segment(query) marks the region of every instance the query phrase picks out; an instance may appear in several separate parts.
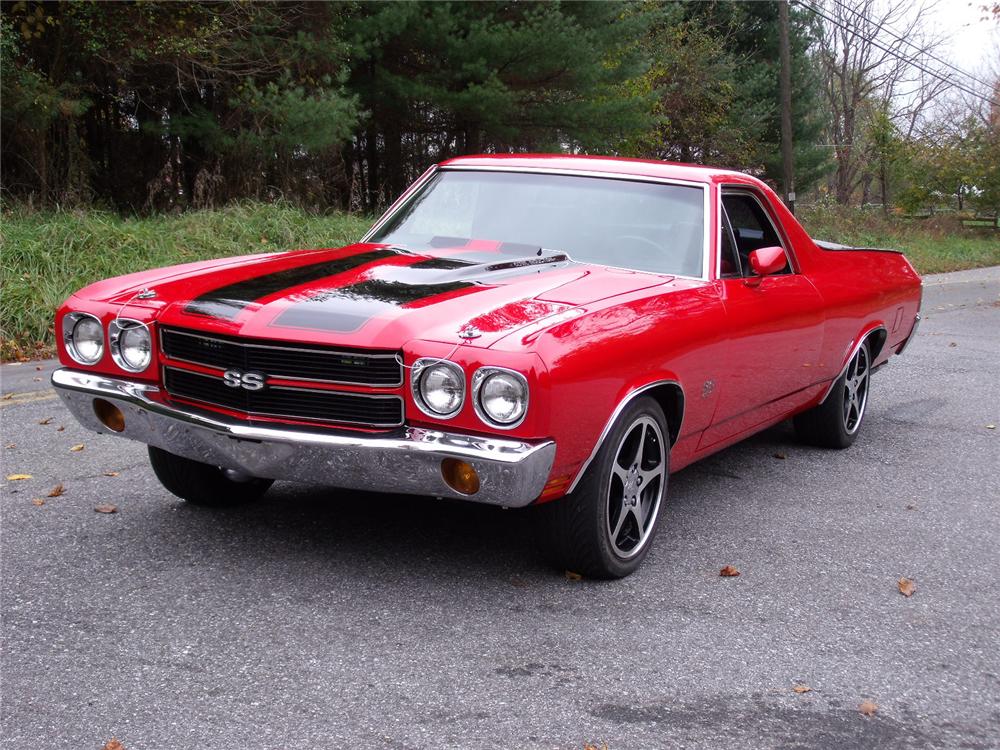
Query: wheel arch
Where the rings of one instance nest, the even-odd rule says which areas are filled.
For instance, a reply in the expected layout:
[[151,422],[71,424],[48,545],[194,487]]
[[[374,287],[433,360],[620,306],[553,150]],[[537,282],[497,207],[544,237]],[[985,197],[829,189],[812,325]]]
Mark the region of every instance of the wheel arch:
[[832,391],[836,383],[846,371],[848,366],[859,350],[866,342],[870,342],[869,350],[871,363],[875,363],[883,350],[887,341],[888,333],[887,328],[881,323],[872,323],[865,327],[850,346],[841,366],[836,375],[831,381],[819,402],[820,404],[824,403]]
[[567,491],[572,493],[586,472],[622,412],[639,396],[650,396],[659,404],[666,418],[671,447],[675,444],[680,434],[683,422],[685,403],[685,394],[682,386],[674,379],[663,379],[650,382],[632,389],[619,400],[605,424],[588,457],[581,465]]

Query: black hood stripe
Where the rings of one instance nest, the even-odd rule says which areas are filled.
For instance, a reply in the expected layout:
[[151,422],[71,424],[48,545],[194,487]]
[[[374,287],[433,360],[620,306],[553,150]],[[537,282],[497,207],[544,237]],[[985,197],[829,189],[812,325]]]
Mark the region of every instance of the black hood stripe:
[[398,250],[383,248],[331,260],[327,260],[270,273],[230,284],[200,295],[185,307],[185,312],[222,318],[231,319],[253,302],[290,288],[346,272],[367,264],[401,255]]
[[342,332],[355,331],[372,318],[388,310],[440,295],[479,286],[470,282],[428,283],[424,284],[374,279],[318,294],[287,309],[273,323],[280,326]]
[[553,252],[541,252],[536,250],[530,256],[505,258],[494,253],[474,253],[462,256],[433,257],[392,269],[392,278],[375,278],[309,295],[307,299],[292,305],[278,316],[271,325],[336,332],[353,332],[373,318],[388,311],[464,290],[473,293],[517,276],[545,272],[569,261],[565,255]]

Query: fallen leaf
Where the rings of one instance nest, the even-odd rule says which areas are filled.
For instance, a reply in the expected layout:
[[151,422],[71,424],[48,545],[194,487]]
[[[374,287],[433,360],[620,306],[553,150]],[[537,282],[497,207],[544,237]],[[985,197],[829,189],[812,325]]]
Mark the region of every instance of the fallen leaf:
[[795,685],[792,689],[795,693],[802,694],[812,692],[812,688],[807,685],[799,683]]
[[565,575],[566,579],[572,581],[578,581],[582,580],[582,575],[578,573],[572,571],[566,570]]
[[10,474],[6,476],[6,481],[18,481],[32,479],[32,475],[28,474]]
[[102,475],[109,477],[114,477],[119,476],[120,472],[116,471],[106,471],[102,473],[104,474]]
[[33,505],[37,506],[41,506],[45,505],[45,500],[40,498],[34,498],[32,501]]
[[100,504],[95,506],[94,510],[99,513],[108,514],[117,513],[117,506],[110,504]]
[[69,450],[72,452],[79,452],[83,450],[84,450],[85,446],[84,444],[77,444],[72,446]]
[[741,574],[739,570],[735,567],[731,565],[725,565],[720,571],[719,575],[722,577],[736,577]]
[[64,494],[64,486],[61,482],[55,486],[50,491],[47,496],[51,498],[58,497]]
[[15,443],[9,443],[5,445],[5,448],[10,449],[14,449],[17,447]]
[[60,426],[58,427],[57,427],[56,431],[61,432],[65,430],[65,428],[64,426]]
[[38,424],[41,425],[47,425],[52,422],[53,418],[49,417],[39,420]]
[[905,577],[901,577],[898,582],[898,589],[901,594],[906,597],[910,597],[915,591],[915,584],[913,580]]
[[2,396],[3,401],[4,400],[8,400],[12,399],[14,394],[13,393],[9,393]]
[[783,453],[776,453],[772,456],[776,459],[784,460],[788,457]]
[[126,750],[125,746],[119,741],[114,737],[103,746],[101,750]]
[[878,709],[878,705],[869,699],[865,699],[859,706],[858,710],[862,715],[869,716],[874,716]]

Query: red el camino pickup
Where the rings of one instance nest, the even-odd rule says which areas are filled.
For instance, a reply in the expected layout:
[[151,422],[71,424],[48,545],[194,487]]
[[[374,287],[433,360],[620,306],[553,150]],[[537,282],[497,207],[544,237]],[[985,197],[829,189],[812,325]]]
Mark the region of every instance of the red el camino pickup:
[[358,245],[230,258],[136,273],[93,284],[70,297],[57,313],[61,364],[52,384],[83,426],[147,443],[153,471],[169,491],[195,504],[226,505],[251,501],[266,492],[275,479],[323,482],[346,488],[449,497],[515,508],[539,503],[546,550],[558,565],[594,577],[622,577],[637,569],[649,549],[672,472],[789,417],[808,443],[844,449],[856,439],[865,415],[871,374],[911,341],[919,318],[921,279],[901,253],[814,243],[771,190],[758,180],[732,171],[656,162],[560,156],[487,156],[453,159],[433,167],[402,195]]

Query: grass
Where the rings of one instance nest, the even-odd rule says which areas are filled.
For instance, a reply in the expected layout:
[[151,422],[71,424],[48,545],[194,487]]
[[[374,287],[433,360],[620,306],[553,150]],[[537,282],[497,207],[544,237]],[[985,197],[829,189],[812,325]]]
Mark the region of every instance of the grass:
[[243,203],[221,209],[139,218],[92,210],[83,212],[6,210],[0,216],[0,355],[4,360],[50,356],[53,345],[52,325],[55,309],[74,291],[94,281],[131,272],[203,259],[299,248],[336,247],[358,240],[372,223],[365,217],[343,214],[318,215],[286,204]]
[[[50,355],[53,344],[52,321],[56,307],[72,292],[92,282],[119,274],[201,259],[297,248],[341,246],[361,237],[371,222],[364,217],[342,214],[314,214],[287,204],[243,203],[221,209],[139,218],[98,211],[50,211],[4,210],[0,218],[0,355],[5,359],[31,358]],[[964,226],[956,216],[913,220],[827,206],[800,207],[799,218],[814,237],[849,244],[902,249],[922,274],[1000,264],[1000,231]]]
[[946,272],[1000,264],[1000,232],[988,226],[970,226],[959,217],[952,215],[915,219],[884,215],[879,211],[862,211],[831,206],[800,206],[796,216],[812,237],[849,245],[897,249],[903,251],[920,274]]

